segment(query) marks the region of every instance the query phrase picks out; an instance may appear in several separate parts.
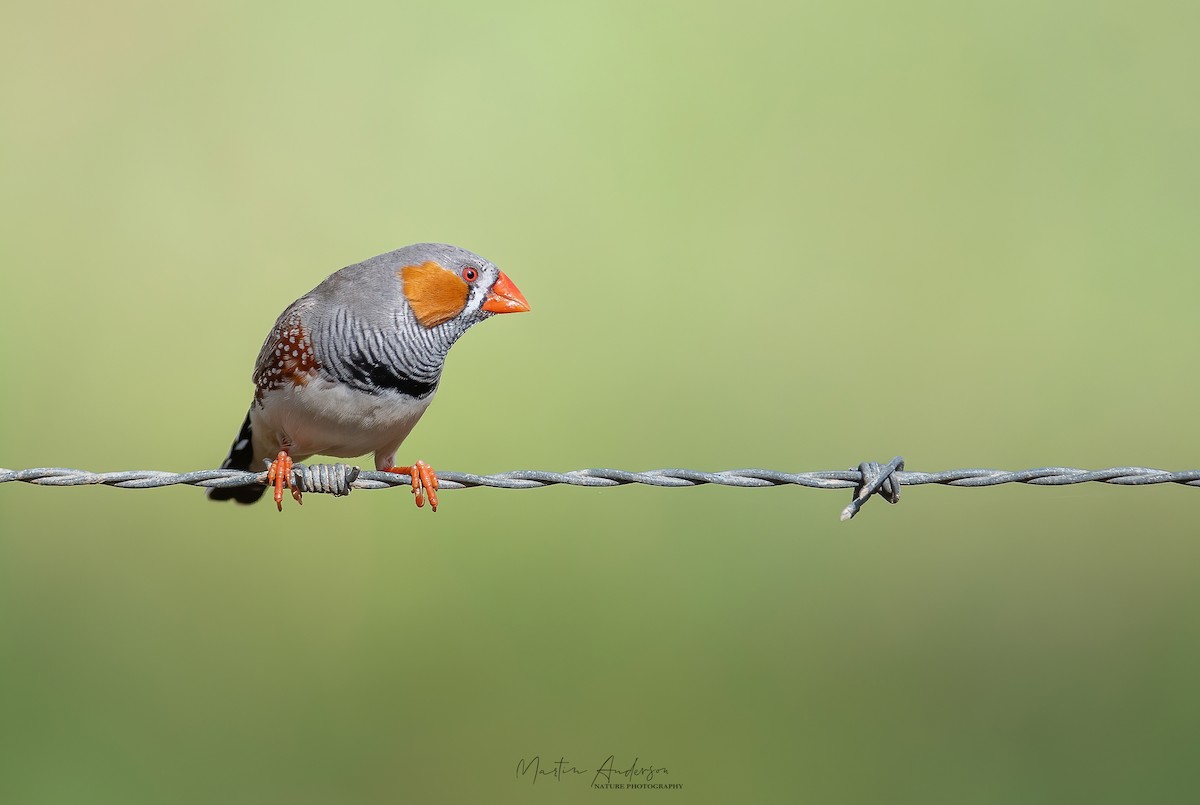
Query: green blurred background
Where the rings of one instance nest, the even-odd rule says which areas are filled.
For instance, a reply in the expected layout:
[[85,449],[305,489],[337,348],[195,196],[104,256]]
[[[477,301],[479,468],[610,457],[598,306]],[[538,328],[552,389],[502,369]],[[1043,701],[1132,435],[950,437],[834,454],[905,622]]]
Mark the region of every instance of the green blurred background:
[[[450,471],[616,467],[835,469],[903,453],[911,468],[1143,465],[1194,469],[1196,300],[1200,285],[1200,111],[1195,101],[1200,9],[1195,3],[397,3],[358,4],[111,2],[12,5],[0,36],[0,466],[191,470],[218,465],[245,415],[253,358],[275,315],[334,269],[410,242],[445,239],[494,259],[525,291],[534,312],[485,323],[454,348],[437,402],[401,451]],[[589,791],[590,778],[517,780],[519,758],[663,766],[683,791],[631,794],[693,802],[1170,802],[1194,797],[1200,700],[1199,492],[1177,487],[910,489],[898,508],[875,501],[851,524],[836,519],[849,494],[798,489],[447,491],[435,517],[401,491],[309,500],[302,510],[209,504],[198,490],[51,489],[12,484],[0,488],[0,801],[7,803],[338,803],[568,801],[626,794]]]

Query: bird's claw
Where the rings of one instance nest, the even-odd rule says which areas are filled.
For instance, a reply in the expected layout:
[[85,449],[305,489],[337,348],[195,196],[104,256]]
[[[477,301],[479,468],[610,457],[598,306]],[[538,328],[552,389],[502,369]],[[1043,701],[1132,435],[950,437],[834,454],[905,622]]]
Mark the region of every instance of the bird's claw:
[[439,484],[437,477],[432,467],[424,461],[419,460],[413,465],[388,468],[384,471],[410,476],[412,489],[417,507],[423,507],[427,496],[432,510],[436,513],[438,504],[437,491]]
[[271,462],[268,470],[267,483],[274,486],[274,498],[278,510],[282,512],[283,488],[289,488],[293,497],[298,504],[302,505],[302,496],[301,491],[291,485],[291,477],[295,464],[286,450],[281,450],[275,460]]

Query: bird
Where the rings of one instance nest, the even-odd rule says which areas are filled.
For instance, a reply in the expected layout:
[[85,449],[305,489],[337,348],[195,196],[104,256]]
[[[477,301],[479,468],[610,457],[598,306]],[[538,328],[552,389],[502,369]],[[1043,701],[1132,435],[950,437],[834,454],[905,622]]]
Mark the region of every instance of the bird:
[[248,470],[268,465],[267,485],[210,488],[209,500],[254,503],[273,485],[276,508],[282,512],[284,488],[302,505],[302,492],[290,484],[294,464],[317,454],[348,458],[373,453],[376,470],[409,475],[417,507],[423,507],[427,495],[433,511],[437,511],[437,476],[429,463],[395,466],[396,452],[430,404],[437,390],[448,351],[469,328],[495,315],[530,311],[529,303],[514,283],[491,262],[466,249],[442,243],[419,243],[391,251],[336,271],[284,310],[264,340],[253,371],[254,398],[222,469]]

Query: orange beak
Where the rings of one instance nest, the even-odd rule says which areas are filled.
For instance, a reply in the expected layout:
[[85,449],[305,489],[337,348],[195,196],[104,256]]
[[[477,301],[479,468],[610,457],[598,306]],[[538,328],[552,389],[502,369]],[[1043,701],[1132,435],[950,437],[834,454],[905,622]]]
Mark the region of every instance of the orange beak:
[[504,273],[500,272],[497,280],[492,289],[491,293],[482,305],[482,309],[495,313],[529,312],[530,307],[524,296],[516,286]]

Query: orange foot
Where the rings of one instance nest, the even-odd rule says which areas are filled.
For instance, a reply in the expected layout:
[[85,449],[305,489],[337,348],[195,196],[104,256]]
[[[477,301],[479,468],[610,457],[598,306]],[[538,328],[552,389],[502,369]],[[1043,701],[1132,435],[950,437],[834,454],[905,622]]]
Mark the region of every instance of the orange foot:
[[413,466],[399,466],[387,468],[383,471],[399,474],[410,475],[412,483],[412,489],[417,507],[423,507],[427,493],[432,510],[436,512],[438,504],[436,492],[439,484],[435,473],[431,466],[419,459]]
[[283,489],[287,488],[291,489],[291,494],[298,504],[302,505],[302,495],[300,490],[291,487],[290,480],[294,466],[294,462],[286,450],[281,450],[276,459],[269,465],[267,480],[269,485],[274,484],[274,499],[280,512],[282,511]]

